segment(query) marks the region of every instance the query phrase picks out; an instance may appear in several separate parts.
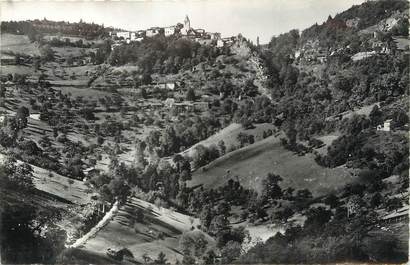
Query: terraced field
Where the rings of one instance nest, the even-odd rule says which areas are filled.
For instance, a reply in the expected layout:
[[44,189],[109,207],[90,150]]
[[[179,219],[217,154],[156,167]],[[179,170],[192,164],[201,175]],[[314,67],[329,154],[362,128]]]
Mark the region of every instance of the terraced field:
[[[198,219],[179,213],[172,210],[163,208],[136,198],[132,196],[119,210],[112,220],[91,239],[84,244],[83,249],[99,254],[105,254],[108,248],[114,249],[127,248],[131,251],[138,262],[143,262],[142,256],[145,254],[153,259],[156,258],[161,251],[166,254],[167,259],[171,262],[182,259],[182,253],[178,246],[180,237],[184,233],[203,233],[197,230],[191,228],[196,226],[200,223]],[[206,235],[210,247],[215,244],[213,239]],[[136,217],[139,210],[143,212],[143,220]]]

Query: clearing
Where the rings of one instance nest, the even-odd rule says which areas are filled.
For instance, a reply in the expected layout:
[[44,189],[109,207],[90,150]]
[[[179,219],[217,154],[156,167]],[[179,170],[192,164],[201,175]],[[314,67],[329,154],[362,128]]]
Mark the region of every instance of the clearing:
[[247,188],[252,188],[259,192],[262,190],[262,182],[266,175],[271,172],[283,176],[282,187],[292,187],[296,189],[302,189],[307,188],[315,195],[321,195],[331,190],[337,189],[353,179],[352,175],[346,167],[328,168],[319,166],[314,160],[314,155],[309,153],[303,156],[299,156],[283,148],[280,143],[279,137],[272,136],[254,144],[229,153],[212,162],[204,167],[200,168],[193,173],[192,180],[188,182],[189,186],[203,185],[208,188],[214,188],[224,184],[228,180],[237,176],[241,184]]

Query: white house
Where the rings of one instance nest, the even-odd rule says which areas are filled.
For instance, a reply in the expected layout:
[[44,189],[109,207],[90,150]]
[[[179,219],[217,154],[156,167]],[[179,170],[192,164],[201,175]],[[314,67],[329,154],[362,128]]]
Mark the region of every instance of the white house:
[[175,82],[168,82],[166,83],[160,83],[155,86],[156,87],[160,89],[173,90],[175,90],[176,86]]
[[295,59],[299,58],[301,55],[301,50],[296,50],[294,55]]
[[175,103],[175,99],[173,98],[167,98],[164,103],[164,105],[168,108],[172,108]]
[[130,32],[126,31],[124,32],[117,32],[117,36],[118,38],[129,39],[130,37]]
[[170,27],[166,27],[165,26],[164,31],[165,36],[170,36],[174,34],[176,29],[176,26],[168,26]]
[[382,127],[382,125],[378,125],[377,128],[378,131],[384,131],[389,132],[391,129],[391,121],[393,120],[389,119],[385,121],[383,125]]
[[4,115],[0,115],[0,125],[4,124],[6,120],[6,116]]
[[137,33],[135,32],[131,32],[130,35],[130,40],[132,41],[136,41],[138,37]]

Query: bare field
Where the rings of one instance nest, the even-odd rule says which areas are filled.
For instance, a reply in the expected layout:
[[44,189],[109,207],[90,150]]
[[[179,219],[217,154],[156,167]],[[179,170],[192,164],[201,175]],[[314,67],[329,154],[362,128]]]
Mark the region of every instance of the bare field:
[[331,169],[319,166],[314,160],[314,156],[311,153],[304,156],[299,156],[283,148],[279,142],[279,138],[272,136],[254,144],[227,154],[212,162],[208,165],[195,171],[189,184],[191,186],[202,184],[206,187],[217,187],[224,184],[228,180],[237,176],[239,181],[247,188],[252,188],[261,191],[263,178],[270,172],[281,175],[283,179],[282,187],[292,187],[296,189],[301,189],[308,188],[315,195],[319,195],[338,188],[352,180],[352,176],[346,168],[342,167]]

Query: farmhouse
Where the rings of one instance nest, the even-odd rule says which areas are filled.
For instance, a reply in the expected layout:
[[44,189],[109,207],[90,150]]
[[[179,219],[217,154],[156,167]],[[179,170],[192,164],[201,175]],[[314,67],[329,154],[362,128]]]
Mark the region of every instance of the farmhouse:
[[4,125],[6,121],[6,116],[4,115],[0,115],[0,125]]
[[391,121],[393,120],[389,119],[385,121],[383,125],[382,127],[382,125],[378,125],[377,128],[378,131],[384,131],[389,132],[391,129]]
[[223,43],[222,39],[218,39],[217,41],[217,45],[215,46],[219,47],[223,47],[224,45],[224,41]]
[[175,82],[167,82],[165,83],[160,83],[155,85],[154,87],[157,88],[165,90],[172,90],[170,91],[176,90],[174,89],[178,87],[177,86]]

